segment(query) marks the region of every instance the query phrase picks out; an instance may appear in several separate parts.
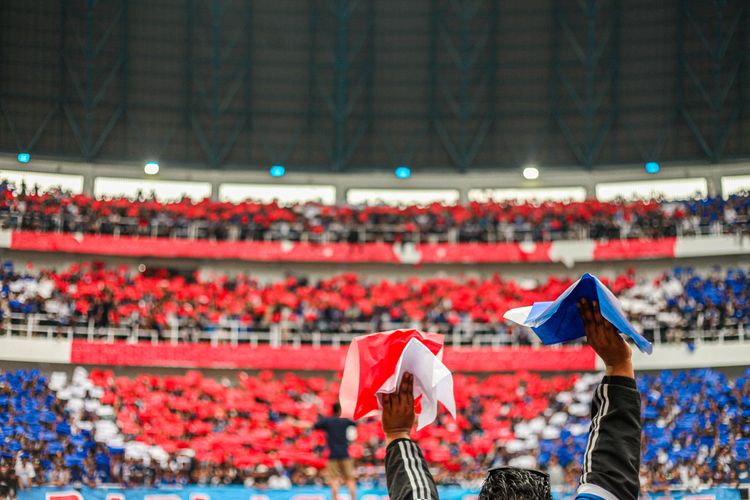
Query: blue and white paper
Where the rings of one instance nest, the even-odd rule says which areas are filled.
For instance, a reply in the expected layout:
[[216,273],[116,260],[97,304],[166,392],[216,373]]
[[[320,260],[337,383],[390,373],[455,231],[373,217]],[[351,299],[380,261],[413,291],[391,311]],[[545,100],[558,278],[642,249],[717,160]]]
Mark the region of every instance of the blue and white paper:
[[608,321],[620,332],[633,340],[637,347],[643,352],[651,354],[653,349],[653,345],[639,333],[635,329],[627,320],[619,302],[612,292],[593,275],[586,273],[553,302],[536,302],[531,306],[513,309],[505,313],[504,317],[509,320],[532,329],[546,346],[573,340],[585,336],[584,326],[578,309],[577,302],[584,297],[590,301],[598,301],[602,316]]

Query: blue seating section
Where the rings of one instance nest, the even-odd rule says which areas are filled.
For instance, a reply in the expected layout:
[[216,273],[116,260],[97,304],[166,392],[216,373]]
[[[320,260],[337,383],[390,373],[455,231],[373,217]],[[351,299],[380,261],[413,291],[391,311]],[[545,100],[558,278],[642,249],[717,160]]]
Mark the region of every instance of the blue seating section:
[[684,460],[689,460],[703,453],[709,467],[717,466],[716,457],[725,447],[738,462],[747,462],[750,458],[750,368],[742,376],[732,380],[726,374],[706,369],[681,372],[661,372],[658,376],[646,375],[639,377],[638,386],[647,403],[644,412],[644,433],[646,444],[643,454],[643,461],[647,464],[658,461],[660,452],[665,453],[668,462],[675,465]]
[[68,467],[83,464],[89,453],[96,445],[90,431],[82,430],[76,435],[72,435],[71,425],[63,401],[58,400],[53,392],[47,389],[47,379],[36,369],[0,373],[0,457],[12,463],[19,454],[27,454],[44,470],[50,467],[55,457],[60,456]]

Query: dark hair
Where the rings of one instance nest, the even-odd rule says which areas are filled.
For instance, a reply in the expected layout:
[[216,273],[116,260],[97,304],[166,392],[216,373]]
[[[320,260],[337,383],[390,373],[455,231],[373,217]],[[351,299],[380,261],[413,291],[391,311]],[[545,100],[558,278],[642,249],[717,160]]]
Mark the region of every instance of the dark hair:
[[332,405],[332,407],[333,413],[336,415],[340,415],[341,411],[341,407],[339,403],[337,402]]
[[479,500],[552,500],[549,476],[541,471],[508,467],[498,467],[490,470],[482,486],[479,496]]

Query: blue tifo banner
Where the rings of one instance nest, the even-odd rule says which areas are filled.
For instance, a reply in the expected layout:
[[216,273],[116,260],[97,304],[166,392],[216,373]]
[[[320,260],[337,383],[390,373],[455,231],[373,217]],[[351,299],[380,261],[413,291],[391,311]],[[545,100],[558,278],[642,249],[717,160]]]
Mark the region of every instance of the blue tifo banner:
[[[330,489],[315,487],[301,487],[288,490],[259,490],[235,486],[225,487],[198,487],[147,489],[140,488],[130,489],[108,488],[35,488],[28,492],[18,493],[18,500],[330,500]],[[697,493],[674,493],[668,496],[659,494],[646,497],[652,500],[740,500],[740,492],[732,489],[712,489]],[[478,490],[470,490],[454,487],[439,488],[440,500],[478,500]],[[358,500],[388,500],[387,491],[382,489],[363,489],[358,492]],[[555,495],[556,500],[573,500],[573,495]]]

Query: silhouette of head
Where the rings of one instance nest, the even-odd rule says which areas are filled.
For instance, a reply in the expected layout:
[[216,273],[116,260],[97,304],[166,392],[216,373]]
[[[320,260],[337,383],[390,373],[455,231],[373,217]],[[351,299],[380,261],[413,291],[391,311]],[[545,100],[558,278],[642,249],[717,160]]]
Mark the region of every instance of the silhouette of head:
[[479,500],[552,500],[549,475],[540,471],[507,467],[499,467],[490,470],[479,494]]

